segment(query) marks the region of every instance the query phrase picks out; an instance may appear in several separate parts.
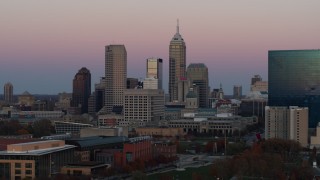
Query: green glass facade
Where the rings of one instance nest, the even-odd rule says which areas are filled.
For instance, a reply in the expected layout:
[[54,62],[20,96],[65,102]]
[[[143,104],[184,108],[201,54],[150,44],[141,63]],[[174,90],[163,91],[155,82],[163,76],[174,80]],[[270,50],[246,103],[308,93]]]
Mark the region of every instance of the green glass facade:
[[269,88],[268,101],[269,106],[292,106],[309,107],[309,127],[314,128],[320,120],[320,50],[277,50],[277,51],[268,51],[268,79],[269,83],[268,88]]

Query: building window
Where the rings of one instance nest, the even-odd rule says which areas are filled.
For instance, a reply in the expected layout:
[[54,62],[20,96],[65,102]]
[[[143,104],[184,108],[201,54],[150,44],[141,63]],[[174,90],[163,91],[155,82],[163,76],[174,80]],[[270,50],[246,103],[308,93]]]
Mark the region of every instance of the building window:
[[26,170],[25,172],[27,175],[31,175],[32,174],[32,170]]
[[21,170],[20,169],[16,169],[15,172],[15,174],[19,175],[20,173],[21,175]]
[[32,168],[32,163],[26,163],[25,166],[27,168]]
[[77,176],[81,176],[82,175],[82,171],[78,170],[73,170],[73,175]]
[[15,168],[21,168],[21,163],[15,163]]

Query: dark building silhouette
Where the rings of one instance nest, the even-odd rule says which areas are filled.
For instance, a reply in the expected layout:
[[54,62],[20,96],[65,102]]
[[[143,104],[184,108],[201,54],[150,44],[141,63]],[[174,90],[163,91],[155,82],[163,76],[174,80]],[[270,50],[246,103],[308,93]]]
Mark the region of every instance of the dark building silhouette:
[[95,84],[95,95],[94,93],[95,99],[94,97],[95,101],[95,112],[99,112],[103,107],[105,103],[105,96],[106,82],[104,77],[102,77],[99,84]]
[[254,85],[256,82],[261,81],[262,81],[262,79],[260,75],[253,75],[255,76],[251,78],[251,85]]
[[277,51],[268,51],[268,79],[269,83],[268,90],[268,102],[269,106],[290,106],[309,107],[309,128],[313,128],[317,126],[317,124],[320,119],[320,69],[319,71],[320,63],[320,50],[277,50]]
[[137,78],[127,78],[127,83],[126,81],[127,89],[133,89],[137,88],[139,81]]
[[5,84],[4,87],[4,98],[5,102],[10,104],[14,102],[13,97],[13,85],[9,82]]
[[187,76],[192,85],[194,85],[198,86],[199,106],[199,107],[204,108],[208,107],[208,102],[209,88],[208,69],[205,64],[201,63],[190,63],[187,69]]
[[88,113],[88,98],[90,97],[91,93],[91,74],[89,70],[87,68],[83,67],[84,68],[81,68],[75,76],[73,80],[73,91],[71,105],[73,107],[80,107],[81,109],[81,113]]

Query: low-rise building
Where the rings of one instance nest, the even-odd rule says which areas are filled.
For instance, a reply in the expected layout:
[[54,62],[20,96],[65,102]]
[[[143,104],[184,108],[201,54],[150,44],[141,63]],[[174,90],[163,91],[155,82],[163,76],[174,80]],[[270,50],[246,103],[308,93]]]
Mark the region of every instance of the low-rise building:
[[315,136],[311,136],[310,139],[310,149],[314,148],[312,147],[320,148],[320,123],[318,123],[318,126],[316,128],[316,134]]
[[235,132],[233,131],[238,131],[246,128],[247,125],[252,125],[257,123],[258,121],[256,117],[248,117],[234,116],[231,114],[226,114],[222,115],[219,115],[211,117],[198,117],[188,118],[177,120],[172,120],[168,121],[168,126],[174,128],[183,128],[183,131],[187,133],[193,132],[196,133],[225,134],[223,133],[231,134]]
[[119,167],[123,167],[128,164],[126,163],[132,162],[138,160],[147,161],[153,158],[152,150],[151,137],[147,136],[141,136],[143,137],[130,138],[129,141],[124,143],[122,151],[118,152],[115,153],[115,166]]
[[61,173],[64,174],[76,176],[90,175],[94,175],[101,171],[105,170],[110,167],[110,165],[99,162],[87,161],[89,162],[84,162],[70,163],[65,166],[64,165],[61,169]]
[[154,155],[153,153],[154,157],[160,156],[160,155],[165,157],[168,158],[176,157],[177,155],[177,148],[176,144],[163,142],[154,142],[153,145]]
[[77,155],[77,159],[81,161],[97,161],[96,158],[96,154],[106,149],[122,149],[124,143],[129,141],[127,137],[121,136],[110,137],[104,136],[93,136],[91,137],[85,137],[66,140],[66,143],[72,145],[76,146],[75,153]]
[[91,127],[93,128],[84,128],[80,130],[80,137],[100,136],[124,136],[128,137],[128,127],[101,127],[97,128]]
[[15,144],[8,145],[6,151],[0,151],[0,177],[5,179],[9,179],[13,180],[18,179],[31,179],[45,177],[49,177],[54,174],[59,173],[62,166],[74,161],[74,150],[75,146],[71,145],[66,145],[64,141],[60,140],[49,140],[47,141],[42,141],[25,143]]
[[164,136],[173,137],[180,136],[180,137],[185,135],[186,134],[183,130],[183,128],[179,128],[155,127],[138,127],[140,128],[135,128],[135,130],[139,137],[140,136]]
[[55,129],[57,134],[64,134],[69,133],[73,135],[74,136],[80,136],[80,130],[84,128],[92,127],[94,126],[90,124],[78,123],[73,123],[69,122],[55,121]]

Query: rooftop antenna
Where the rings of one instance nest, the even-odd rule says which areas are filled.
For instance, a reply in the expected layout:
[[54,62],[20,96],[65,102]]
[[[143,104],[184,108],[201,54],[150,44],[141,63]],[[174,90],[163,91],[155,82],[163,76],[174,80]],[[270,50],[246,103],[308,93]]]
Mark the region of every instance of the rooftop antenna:
[[179,19],[177,19],[177,34],[179,34]]

